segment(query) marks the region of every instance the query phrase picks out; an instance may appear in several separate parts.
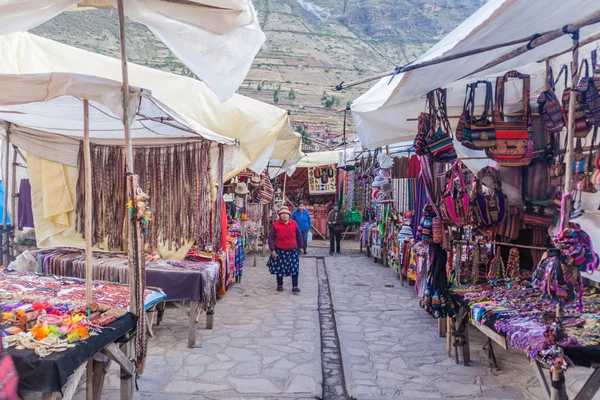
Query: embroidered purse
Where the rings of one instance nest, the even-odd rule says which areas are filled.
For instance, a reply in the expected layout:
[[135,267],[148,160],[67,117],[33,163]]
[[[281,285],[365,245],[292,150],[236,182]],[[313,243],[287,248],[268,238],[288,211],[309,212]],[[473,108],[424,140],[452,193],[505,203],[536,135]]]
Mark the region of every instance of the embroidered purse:
[[[493,146],[495,142],[495,133],[493,121],[488,118],[493,109],[493,95],[491,82],[487,81],[478,81],[467,85],[467,89],[465,102],[462,114],[457,127],[457,139],[466,147],[473,149],[482,149]],[[481,117],[477,118],[474,111],[475,103],[475,93],[476,89],[479,84],[484,84],[486,88],[486,94],[484,106],[484,110]]]
[[[477,177],[476,188],[473,195],[475,208],[475,213],[477,220],[481,226],[489,227],[498,225],[503,222],[507,214],[508,205],[506,196],[502,192],[500,175],[499,171],[492,167],[488,166],[479,171]],[[494,182],[489,194],[483,193],[482,182],[484,177],[490,176]]]
[[[531,113],[529,101],[530,91],[530,76],[513,70],[508,72],[502,77],[497,77],[496,88],[496,104],[494,110],[494,120],[496,140],[493,146],[489,147],[486,151],[489,157],[495,160],[500,166],[511,167],[525,166],[529,164],[533,157],[533,136],[531,124]],[[505,121],[503,108],[504,106],[504,87],[509,78],[517,78],[523,81],[523,114],[518,120],[512,121]]]
[[[470,215],[469,212],[469,197],[461,169],[461,162],[456,162],[448,172],[446,189],[442,197],[442,217],[447,224],[452,226],[461,227],[469,224]],[[456,178],[458,178],[458,190],[456,190],[454,186]]]

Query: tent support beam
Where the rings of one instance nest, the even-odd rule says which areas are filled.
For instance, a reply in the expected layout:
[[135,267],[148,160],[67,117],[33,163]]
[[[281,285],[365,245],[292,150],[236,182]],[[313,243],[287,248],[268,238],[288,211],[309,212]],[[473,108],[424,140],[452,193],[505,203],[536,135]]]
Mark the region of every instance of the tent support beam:
[[[540,36],[526,44],[515,49],[501,56],[473,72],[466,75],[463,78],[483,72],[504,62],[517,57],[533,49],[543,45],[568,34],[572,35],[577,32],[577,37],[579,34],[579,30],[584,27],[590,25],[600,22],[600,10],[599,10],[584,17],[572,23]],[[571,51],[575,52],[579,47],[579,41],[577,38],[577,48],[573,47]]]
[[417,64],[407,65],[402,67],[398,67],[393,70],[388,71],[369,77],[364,78],[346,83],[342,82],[333,89],[339,91],[351,87],[374,81],[389,76],[391,76],[417,69],[439,64],[446,62],[493,50],[527,42],[530,42],[540,36],[547,34],[550,32],[545,32],[540,35],[533,35],[523,38],[507,42],[484,47],[446,56],[443,56]]
[[86,285],[86,302],[88,306],[93,303],[92,292],[93,268],[92,237],[92,186],[91,155],[89,137],[89,101],[84,98],[83,105],[84,125],[83,130],[84,171],[85,177],[85,231]]

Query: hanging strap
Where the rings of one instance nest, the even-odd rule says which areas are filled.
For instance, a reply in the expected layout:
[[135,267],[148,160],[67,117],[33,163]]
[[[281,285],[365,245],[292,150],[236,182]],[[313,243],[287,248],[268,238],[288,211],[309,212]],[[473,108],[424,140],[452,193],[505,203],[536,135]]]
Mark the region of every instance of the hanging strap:
[[446,97],[447,91],[446,89],[438,88],[436,91],[436,95],[438,102],[438,120],[441,128],[448,134],[452,137],[452,129],[449,122],[447,112],[447,106]]
[[564,88],[567,89],[568,77],[568,64],[567,66],[566,64],[562,66],[560,70],[556,80],[555,79],[555,84],[558,83],[558,82],[563,74],[564,72]]
[[593,169],[593,153],[595,146],[597,137],[598,127],[594,127],[593,131],[592,140],[589,153],[588,160],[588,170],[590,173]]
[[530,104],[529,106],[530,98],[529,100],[530,88],[530,76],[527,74],[523,74],[515,70],[511,70],[502,77],[497,77],[496,88],[496,98],[495,117],[498,120],[504,120],[504,84],[511,78],[517,78],[523,80],[523,114],[521,120],[526,117],[529,121],[530,114],[529,110]]
[[555,83],[553,77],[553,71],[551,66],[549,65],[546,72],[548,87],[548,88],[554,92],[555,90]]

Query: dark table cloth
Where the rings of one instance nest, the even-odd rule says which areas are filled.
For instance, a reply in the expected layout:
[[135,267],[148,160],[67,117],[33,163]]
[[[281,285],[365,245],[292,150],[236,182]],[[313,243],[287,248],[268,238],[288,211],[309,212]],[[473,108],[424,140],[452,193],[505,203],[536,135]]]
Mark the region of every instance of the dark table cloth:
[[19,391],[24,392],[28,391],[35,392],[60,392],[76,369],[102,349],[111,343],[116,341],[134,328],[135,324],[135,316],[129,313],[106,327],[100,335],[91,337],[83,342],[78,342],[76,347],[62,352],[52,354],[44,358],[40,358],[31,350],[18,350],[11,348],[4,350],[13,358],[19,377]]
[[[564,347],[564,353],[572,360],[575,365],[585,367],[590,367],[594,364],[600,364],[600,345],[594,345],[596,346],[572,347]],[[465,309],[470,315],[470,308],[468,303],[463,296],[453,293],[451,293],[451,297],[457,305]],[[493,313],[485,320],[484,325],[491,329],[495,332],[505,337],[505,335],[496,331],[495,327],[495,323],[497,320],[497,314]]]
[[146,282],[147,286],[158,287],[162,289],[167,296],[166,301],[201,300],[203,293],[202,287],[205,287],[204,276],[198,271],[192,271],[186,270],[178,271],[146,268]]

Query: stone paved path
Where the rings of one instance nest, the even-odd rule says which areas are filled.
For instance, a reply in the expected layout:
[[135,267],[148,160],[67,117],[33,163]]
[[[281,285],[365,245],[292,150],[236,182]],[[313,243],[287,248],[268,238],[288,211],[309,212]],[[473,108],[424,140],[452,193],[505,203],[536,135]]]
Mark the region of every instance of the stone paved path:
[[[315,257],[303,257],[301,263],[301,296],[292,296],[288,277],[285,293],[274,292],[274,280],[265,266],[266,259],[259,258],[257,267],[246,266],[242,283],[234,285],[217,304],[213,331],[204,329],[204,315],[200,319],[197,349],[187,349],[187,316],[175,308],[168,308],[161,326],[155,328],[156,338],[150,340],[149,354],[144,375],[139,380],[138,399],[165,400],[236,400],[317,399],[322,395],[321,341],[318,308],[318,288]],[[347,393],[355,399],[401,400],[433,398],[454,399],[543,399],[536,379],[524,355],[519,351],[496,351],[502,371],[492,371],[488,366],[483,337],[474,330],[470,330],[472,366],[457,365],[445,355],[445,340],[437,336],[437,323],[419,307],[412,288],[401,287],[393,271],[359,254],[353,243],[348,243],[346,256],[325,258],[342,359]],[[107,376],[103,399],[119,399],[119,378],[113,367]],[[591,370],[578,368],[566,374],[570,395],[583,384]],[[309,248],[309,256],[323,252],[323,247]],[[325,338],[335,344],[330,332],[326,332]],[[84,399],[81,391],[76,398]]]
[[[517,350],[505,351],[496,347],[496,355],[499,361],[501,370],[497,372],[488,368],[487,352],[483,350],[484,338],[476,329],[470,329],[472,364],[467,367],[457,364],[445,354],[445,339],[438,336],[437,322],[420,308],[412,287],[400,287],[400,282],[393,271],[365,257],[337,257],[326,259],[327,267],[341,346],[344,370],[349,394],[358,399],[413,399],[436,398],[519,399],[539,399],[543,396],[533,372],[524,354]],[[580,388],[591,372],[589,369],[577,368],[566,375],[570,389]]]
[[[201,315],[197,337],[199,346],[194,349],[187,349],[188,317],[176,308],[167,308],[163,322],[153,330],[157,338],[150,340],[148,357],[144,374],[138,381],[140,391],[135,398],[156,400],[249,399],[313,399],[322,393],[322,376],[315,259],[302,258],[300,284],[303,293],[299,296],[291,295],[291,279],[286,277],[284,293],[275,292],[275,279],[268,272],[265,259],[258,259],[258,267],[246,267],[242,283],[233,285],[226,295],[219,300],[215,311],[214,330],[203,329],[205,317]],[[119,380],[117,372],[113,367],[107,376],[103,399],[118,399]]]

